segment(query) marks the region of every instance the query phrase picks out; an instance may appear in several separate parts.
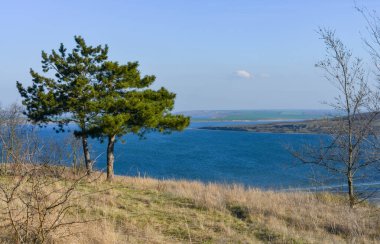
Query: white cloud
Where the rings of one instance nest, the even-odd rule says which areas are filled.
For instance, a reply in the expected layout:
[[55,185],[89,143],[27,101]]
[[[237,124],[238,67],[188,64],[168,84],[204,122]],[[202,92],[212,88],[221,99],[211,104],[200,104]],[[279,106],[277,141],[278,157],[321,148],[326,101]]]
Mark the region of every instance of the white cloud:
[[237,70],[236,73],[236,75],[242,78],[249,79],[253,77],[253,75],[249,72],[245,70]]

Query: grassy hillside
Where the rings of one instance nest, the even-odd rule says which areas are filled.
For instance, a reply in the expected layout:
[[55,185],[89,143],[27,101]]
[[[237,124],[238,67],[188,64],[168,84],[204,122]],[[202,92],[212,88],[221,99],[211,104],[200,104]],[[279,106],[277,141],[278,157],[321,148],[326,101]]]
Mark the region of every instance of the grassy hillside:
[[[368,205],[362,205],[352,210],[346,205],[343,198],[326,194],[320,194],[316,195],[311,193],[262,191],[257,189],[245,189],[241,186],[231,185],[203,184],[199,182],[177,181],[164,181],[146,178],[117,177],[113,183],[106,183],[102,177],[92,182],[81,183],[75,193],[78,197],[74,202],[79,206],[68,218],[94,220],[87,223],[73,226],[72,234],[63,239],[53,238],[58,243],[215,243],[344,243],[352,241],[359,243],[380,243],[380,214],[378,208]],[[7,232],[1,231],[0,236],[3,241],[7,240]]]

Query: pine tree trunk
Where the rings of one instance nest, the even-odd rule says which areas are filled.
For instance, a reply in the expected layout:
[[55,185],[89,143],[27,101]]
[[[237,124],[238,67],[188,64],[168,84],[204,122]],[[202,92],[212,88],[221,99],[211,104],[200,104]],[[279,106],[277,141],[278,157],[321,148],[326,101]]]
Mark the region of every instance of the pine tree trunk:
[[93,165],[90,156],[89,148],[88,146],[87,135],[85,134],[83,134],[82,137],[83,150],[85,162],[86,165],[87,175],[89,175],[91,174],[93,169],[92,167]]
[[110,136],[108,137],[107,154],[107,180],[111,182],[114,176],[114,148],[115,140],[116,136]]

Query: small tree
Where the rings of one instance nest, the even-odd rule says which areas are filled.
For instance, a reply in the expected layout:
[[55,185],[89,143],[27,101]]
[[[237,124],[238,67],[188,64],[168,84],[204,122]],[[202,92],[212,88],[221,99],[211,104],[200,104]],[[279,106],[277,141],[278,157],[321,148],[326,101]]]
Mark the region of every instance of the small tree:
[[370,89],[365,78],[365,73],[362,67],[362,60],[353,57],[351,51],[347,49],[341,41],[336,37],[334,31],[328,30],[320,29],[319,33],[326,46],[327,58],[316,65],[326,73],[326,78],[335,85],[339,93],[335,98],[335,102],[329,105],[340,112],[343,116],[329,120],[327,123],[330,128],[325,144],[317,146],[309,146],[305,147],[300,151],[293,154],[304,163],[309,164],[314,164],[322,167],[333,173],[345,177],[347,184],[349,203],[351,207],[364,198],[355,191],[355,180],[366,180],[369,176],[365,174],[373,167],[379,164],[380,156],[377,149],[377,142],[373,128],[373,124],[378,115],[377,97]]
[[96,114],[97,92],[94,87],[100,67],[107,58],[108,46],[100,46],[93,47],[86,44],[83,38],[79,36],[75,36],[76,47],[69,54],[62,43],[57,51],[53,50],[49,55],[43,51],[42,54],[42,68],[45,75],[54,74],[51,78],[39,74],[31,69],[30,73],[32,77],[32,85],[24,88],[21,83],[17,82],[17,87],[23,99],[23,103],[26,107],[26,114],[31,121],[41,125],[45,125],[50,122],[58,123],[57,132],[64,131],[63,127],[69,123],[73,122],[77,124],[80,129],[74,132],[78,136],[82,138],[83,151],[88,174],[92,172],[93,162],[91,161],[87,137],[88,139],[88,128]]
[[130,62],[126,65],[121,65],[116,62],[105,62],[102,69],[96,89],[99,93],[98,104],[99,113],[94,124],[91,131],[92,135],[101,139],[107,138],[108,142],[107,149],[107,180],[112,180],[114,173],[113,167],[114,163],[114,148],[117,138],[129,133],[134,133],[143,136],[145,132],[152,131],[169,132],[173,130],[182,130],[189,125],[189,118],[182,115],[174,115],[170,113],[174,106],[175,94],[170,92],[164,88],[157,90],[147,89],[155,80],[155,76],[147,76],[141,77],[137,62]]

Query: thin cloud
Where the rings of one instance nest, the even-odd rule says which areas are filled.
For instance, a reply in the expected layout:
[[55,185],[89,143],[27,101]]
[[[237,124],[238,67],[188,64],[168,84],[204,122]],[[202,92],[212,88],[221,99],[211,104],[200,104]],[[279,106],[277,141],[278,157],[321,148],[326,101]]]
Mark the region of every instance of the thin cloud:
[[253,77],[253,75],[249,72],[245,70],[238,70],[235,72],[237,76],[242,78],[249,79]]

